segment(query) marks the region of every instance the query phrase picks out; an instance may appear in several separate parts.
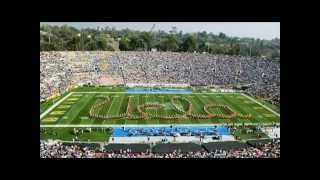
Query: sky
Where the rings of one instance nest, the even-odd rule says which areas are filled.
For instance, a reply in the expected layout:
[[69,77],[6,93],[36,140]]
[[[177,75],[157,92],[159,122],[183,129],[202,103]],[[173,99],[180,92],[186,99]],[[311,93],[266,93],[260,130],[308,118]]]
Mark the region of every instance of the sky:
[[163,30],[167,32],[171,30],[173,26],[177,27],[177,32],[182,31],[183,33],[196,32],[202,31],[211,32],[215,34],[222,32],[229,36],[236,37],[248,37],[264,39],[270,40],[274,38],[280,38],[280,22],[40,22],[40,25],[46,24],[55,25],[61,26],[65,24],[72,26],[79,29],[84,28],[94,28],[98,27],[102,28],[106,26],[114,27],[118,30],[128,28],[134,30],[146,31],[150,31],[151,27],[155,24],[153,31]]

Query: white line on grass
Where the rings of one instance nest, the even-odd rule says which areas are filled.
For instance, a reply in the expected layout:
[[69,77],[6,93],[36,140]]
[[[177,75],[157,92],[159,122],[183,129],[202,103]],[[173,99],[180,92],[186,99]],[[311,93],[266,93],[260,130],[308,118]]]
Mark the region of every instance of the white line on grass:
[[113,103],[114,105],[115,99],[115,98],[119,98],[114,96],[110,106],[107,112],[107,115],[109,115],[109,112],[112,107]]
[[40,120],[46,115],[53,109],[61,103],[67,98],[73,94],[73,92],[69,92],[71,93],[61,99],[53,105],[40,115]]
[[[203,95],[208,94],[240,94],[236,92],[231,93],[229,92],[213,92],[211,93],[179,93],[181,94],[177,93],[147,93],[148,94],[148,95],[159,94],[178,94],[185,95],[200,94],[205,94]],[[116,93],[123,94],[141,94],[145,95],[146,93],[134,93],[122,92],[100,92],[92,91],[90,92],[71,92],[74,93],[101,93],[118,94]]]
[[[93,127],[91,128],[98,127],[140,127],[167,127],[171,126],[175,127],[179,126],[178,127],[184,126],[182,127],[195,126],[199,126],[197,127],[206,126],[225,126],[228,124],[226,123],[218,123],[212,124],[212,123],[210,124],[125,124],[127,125],[119,124],[79,124],[75,125],[69,124],[65,124],[47,125],[40,125],[41,128],[49,127],[49,128],[68,127],[77,127],[75,128],[84,127],[88,127],[86,128]],[[261,125],[273,125],[274,123],[261,123]],[[227,123],[230,125],[234,124],[237,125],[242,125],[243,123]],[[247,125],[257,125],[257,123],[245,123]],[[279,125],[281,123],[275,123],[275,124]]]
[[262,104],[249,96],[245,95],[247,94],[241,93],[241,95],[242,95],[253,101],[258,104],[267,109],[271,112],[280,117],[280,114],[276,112],[270,108]]

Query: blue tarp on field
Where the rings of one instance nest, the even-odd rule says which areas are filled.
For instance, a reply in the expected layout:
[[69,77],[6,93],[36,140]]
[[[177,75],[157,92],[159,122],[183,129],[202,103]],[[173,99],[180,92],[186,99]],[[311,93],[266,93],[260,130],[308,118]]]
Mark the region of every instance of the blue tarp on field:
[[192,92],[192,90],[190,89],[180,89],[164,88],[133,88],[129,88],[127,91],[127,93],[136,94],[191,94]]
[[183,136],[187,136],[189,135],[193,136],[208,135],[230,135],[229,131],[226,127],[222,126],[175,126],[171,127],[170,126],[166,127],[139,127],[117,128],[113,128],[112,132],[112,136],[115,137],[126,137],[147,136],[172,136],[178,133]]

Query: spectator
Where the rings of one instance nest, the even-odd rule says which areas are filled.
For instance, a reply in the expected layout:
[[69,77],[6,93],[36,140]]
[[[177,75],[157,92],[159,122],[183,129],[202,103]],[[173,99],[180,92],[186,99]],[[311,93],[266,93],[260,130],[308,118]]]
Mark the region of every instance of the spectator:
[[211,85],[213,84],[228,87],[233,87],[239,84],[250,85],[246,92],[252,95],[264,98],[279,106],[280,104],[280,62],[254,57],[249,57],[220,55],[189,53],[163,52],[116,52],[112,54],[108,52],[40,52],[40,98],[45,99],[56,93],[62,93],[67,90],[70,85],[77,85],[86,84],[99,85],[102,83],[113,83],[117,84],[128,83],[169,83],[180,84],[203,85]]
[[259,143],[253,146],[246,147],[240,148],[236,148],[228,150],[217,149],[211,152],[206,151],[184,152],[180,150],[175,151],[167,153],[152,153],[148,151],[144,152],[132,152],[132,150],[127,148],[127,149],[116,151],[107,151],[98,147],[94,146],[90,146],[90,144],[85,145],[75,144],[67,144],[57,143],[51,144],[44,142],[40,142],[40,157],[43,158],[280,158],[280,138],[267,143]]

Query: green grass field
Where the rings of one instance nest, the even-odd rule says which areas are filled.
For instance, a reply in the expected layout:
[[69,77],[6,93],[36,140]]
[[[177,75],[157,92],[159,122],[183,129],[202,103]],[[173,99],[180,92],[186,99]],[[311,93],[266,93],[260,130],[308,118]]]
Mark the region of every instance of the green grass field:
[[[199,124],[222,123],[266,123],[279,122],[280,117],[266,108],[239,93],[219,93],[204,93],[182,94],[128,94],[123,92],[122,89],[93,88],[85,87],[87,88],[77,89],[67,93],[53,102],[42,103],[40,106],[41,113],[40,120],[41,125],[76,125],[129,124]],[[202,119],[196,119],[184,115],[188,110],[189,103],[192,103],[192,113],[198,115],[204,116],[208,115],[204,110],[204,106],[210,104],[225,105],[235,113],[245,115],[252,115],[250,119],[243,118],[225,119],[217,117]],[[105,103],[100,107],[95,109],[95,113],[99,115],[118,116],[126,112],[128,104],[128,97],[131,97],[131,113],[134,118],[125,116],[112,118],[97,118],[90,116],[89,112],[92,106],[105,102],[107,97],[111,99],[110,103]],[[141,118],[142,114],[138,110],[138,105],[142,105],[146,103],[151,103],[159,105],[161,107],[148,107],[142,108],[145,113],[148,114],[148,118]],[[225,108],[210,108],[209,112],[215,114],[228,114]],[[175,119],[167,119],[159,118],[159,116],[179,116]],[[178,100],[172,102],[173,96]],[[181,111],[175,110],[177,106]]]
[[[255,126],[246,127],[244,128],[240,126],[236,127],[235,125],[235,129],[231,128],[232,134],[234,136],[238,138],[238,140],[242,140],[257,139],[269,138],[265,133],[259,130],[253,130],[255,129]],[[246,131],[248,130],[252,130],[254,131],[248,132]]]
[[94,141],[101,142],[108,141],[108,140],[111,135],[111,129],[107,128],[91,128],[92,131],[88,131],[87,128],[78,128],[77,127],[78,133],[74,134],[74,128],[41,128],[40,131],[40,139],[43,140],[53,139],[57,139],[65,141],[71,141],[77,137],[79,141]]

